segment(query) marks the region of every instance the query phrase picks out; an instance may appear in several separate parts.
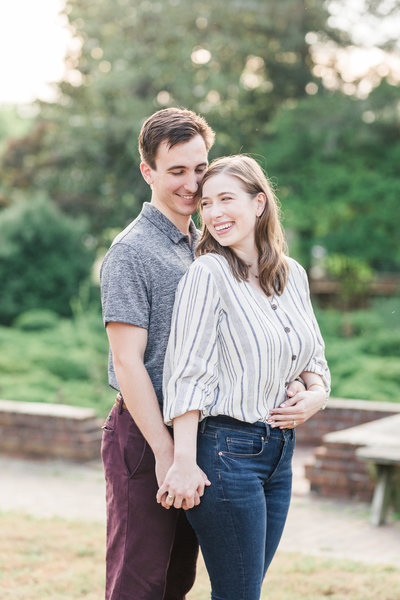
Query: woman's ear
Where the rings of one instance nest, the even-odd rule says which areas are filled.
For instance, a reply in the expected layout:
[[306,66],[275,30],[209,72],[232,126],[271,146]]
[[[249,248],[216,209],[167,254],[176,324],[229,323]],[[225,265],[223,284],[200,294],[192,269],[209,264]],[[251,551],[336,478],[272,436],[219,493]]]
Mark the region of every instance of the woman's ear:
[[266,195],[264,193],[260,192],[256,197],[257,206],[256,215],[258,217],[260,217],[264,211],[267,201]]
[[140,167],[141,172],[143,177],[147,184],[151,185],[153,183],[152,178],[152,170],[150,166],[146,163],[145,162],[141,162]]

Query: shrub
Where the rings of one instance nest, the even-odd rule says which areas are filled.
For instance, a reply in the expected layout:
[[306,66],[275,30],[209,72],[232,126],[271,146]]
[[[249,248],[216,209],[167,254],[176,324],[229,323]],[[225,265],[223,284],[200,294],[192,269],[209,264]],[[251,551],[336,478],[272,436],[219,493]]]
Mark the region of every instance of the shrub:
[[380,356],[385,356],[400,357],[400,331],[391,331],[387,330],[385,331],[381,331],[372,336],[364,337],[361,348],[366,354]]
[[55,312],[50,310],[32,309],[21,314],[16,318],[13,324],[17,329],[28,331],[37,331],[54,328],[59,322],[59,316]]
[[88,277],[94,258],[93,252],[85,244],[86,227],[84,223],[65,216],[50,200],[43,196],[39,196],[27,201],[19,201],[0,213],[0,238],[2,242],[0,249],[0,323],[9,324],[20,314],[31,309],[48,309],[65,316],[71,315],[70,300],[78,294],[80,284]]

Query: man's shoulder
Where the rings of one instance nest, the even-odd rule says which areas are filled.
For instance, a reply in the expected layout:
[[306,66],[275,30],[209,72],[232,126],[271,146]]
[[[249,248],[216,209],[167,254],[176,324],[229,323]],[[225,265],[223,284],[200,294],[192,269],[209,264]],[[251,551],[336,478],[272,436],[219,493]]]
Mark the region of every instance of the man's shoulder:
[[158,255],[162,251],[167,250],[172,243],[169,243],[169,238],[145,216],[142,213],[116,236],[113,241],[107,254],[118,254],[125,252],[132,256],[138,255],[144,257],[154,253]]
[[149,234],[157,233],[152,229],[155,229],[150,221],[144,217],[144,216],[141,212],[137,217],[122,230],[114,239],[109,249],[111,249],[119,244],[123,244],[132,248],[132,249],[139,248],[149,240]]

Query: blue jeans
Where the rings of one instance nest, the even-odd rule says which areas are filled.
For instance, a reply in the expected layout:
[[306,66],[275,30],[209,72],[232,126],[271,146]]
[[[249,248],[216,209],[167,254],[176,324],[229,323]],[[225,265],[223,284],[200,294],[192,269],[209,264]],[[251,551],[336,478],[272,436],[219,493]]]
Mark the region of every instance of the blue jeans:
[[295,442],[295,429],[286,430],[274,429],[263,423],[249,424],[224,416],[207,418],[199,424],[197,462],[211,480],[211,486],[206,489],[199,505],[187,511],[187,517],[197,535],[211,582],[213,600],[259,600],[263,579],[280,541],[290,504],[292,477],[291,463]]

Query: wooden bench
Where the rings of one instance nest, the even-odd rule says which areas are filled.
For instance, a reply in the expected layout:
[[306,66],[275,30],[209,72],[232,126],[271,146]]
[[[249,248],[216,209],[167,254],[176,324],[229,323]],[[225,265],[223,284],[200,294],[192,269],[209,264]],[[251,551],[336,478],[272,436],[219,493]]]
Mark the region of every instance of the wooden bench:
[[356,456],[367,462],[371,469],[371,474],[373,478],[377,480],[372,501],[371,510],[371,525],[378,526],[385,523],[388,508],[391,504],[396,510],[400,510],[400,438],[398,445],[392,446],[369,446],[358,448],[356,452]]

